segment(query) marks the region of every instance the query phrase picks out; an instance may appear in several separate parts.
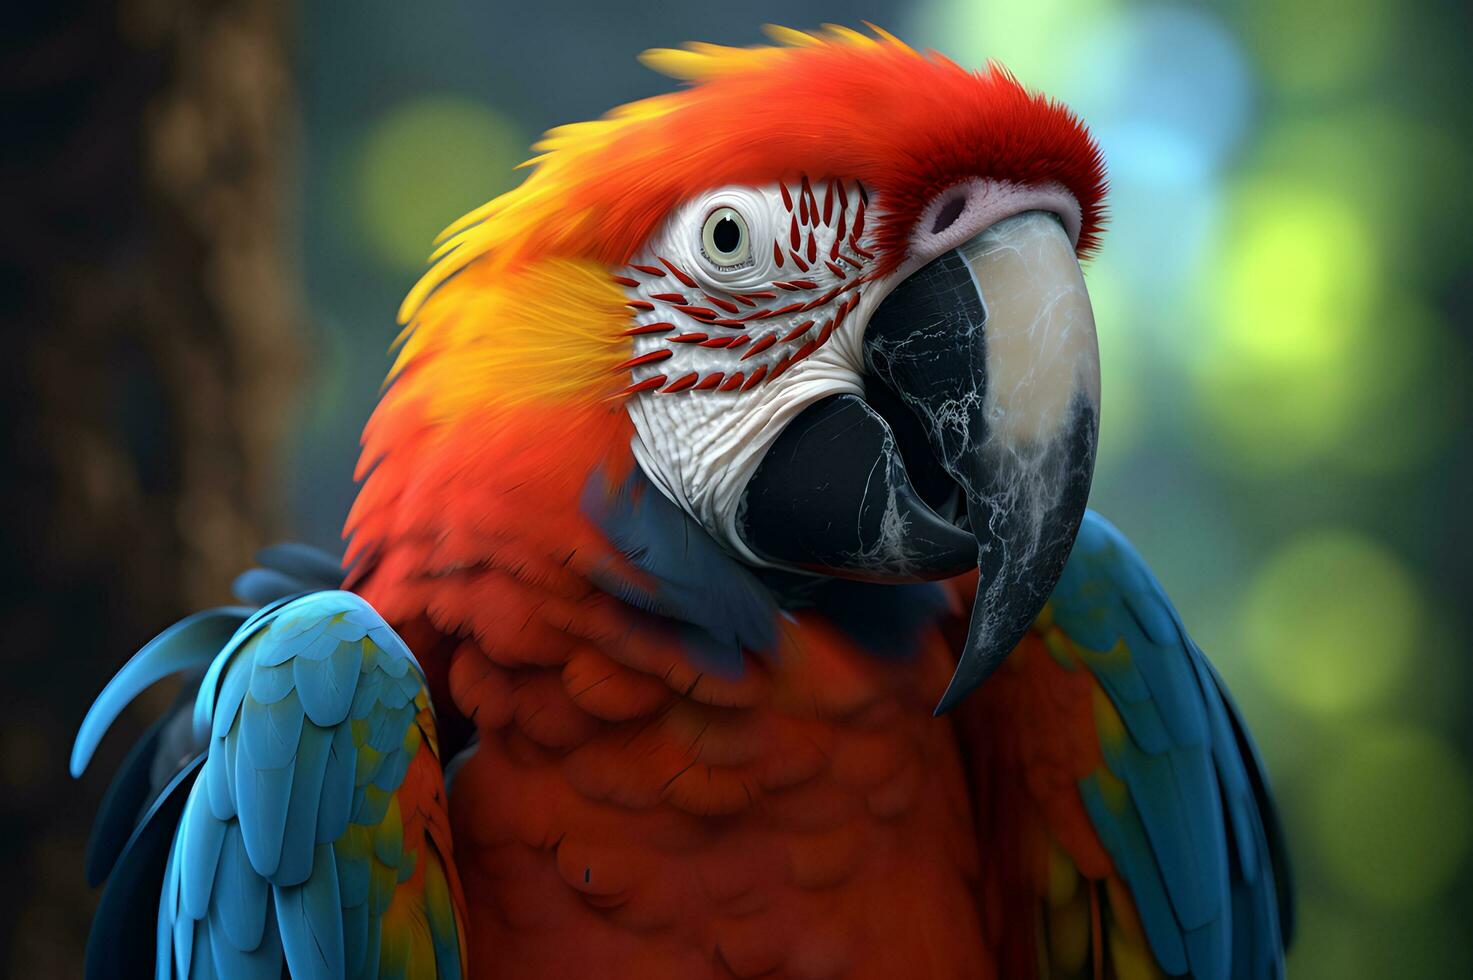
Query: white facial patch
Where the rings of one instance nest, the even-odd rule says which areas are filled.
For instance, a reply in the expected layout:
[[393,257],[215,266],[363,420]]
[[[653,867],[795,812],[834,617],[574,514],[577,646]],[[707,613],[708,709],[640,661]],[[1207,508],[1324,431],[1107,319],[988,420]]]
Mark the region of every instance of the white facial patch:
[[[669,497],[715,534],[722,544],[751,564],[766,564],[743,545],[736,532],[736,507],[751,475],[787,422],[813,402],[840,393],[863,394],[861,332],[874,303],[873,216],[865,194],[857,185],[832,181],[815,186],[804,180],[800,184],[721,188],[682,205],[618,279],[627,291],[633,315],[632,395],[626,403],[637,432],[632,449],[645,474]],[[726,262],[708,246],[730,244],[730,226],[714,239],[707,220],[738,214],[746,239],[741,261]]]
[[942,191],[918,219],[905,262],[886,277],[877,276],[873,234],[881,211],[859,184],[834,180],[811,183],[806,177],[797,183],[720,187],[681,205],[615,280],[624,287],[632,314],[633,357],[626,405],[636,430],[631,449],[643,471],[664,494],[702,524],[726,549],[752,565],[770,565],[747,548],[736,531],[740,500],[753,473],[789,421],[817,400],[841,393],[864,395],[863,333],[872,313],[894,285],[931,260],[1007,216],[1031,209],[1057,212],[1072,240],[1079,234],[1079,207],[1058,184],[1032,188],[972,179]]

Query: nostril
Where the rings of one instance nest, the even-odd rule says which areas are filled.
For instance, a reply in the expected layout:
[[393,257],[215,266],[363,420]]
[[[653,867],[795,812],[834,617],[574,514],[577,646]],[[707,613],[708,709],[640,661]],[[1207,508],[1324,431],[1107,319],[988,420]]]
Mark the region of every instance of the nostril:
[[957,195],[944,203],[937,213],[931,229],[931,234],[938,234],[944,231],[949,227],[960,217],[966,206],[967,200],[966,195]]

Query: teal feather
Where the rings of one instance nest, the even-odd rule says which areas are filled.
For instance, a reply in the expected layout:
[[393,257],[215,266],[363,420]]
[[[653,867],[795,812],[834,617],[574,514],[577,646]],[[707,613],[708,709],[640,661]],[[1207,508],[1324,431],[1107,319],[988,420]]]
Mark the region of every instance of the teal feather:
[[361,642],[344,642],[328,637],[331,642],[329,654],[320,661],[313,661],[300,657],[293,664],[296,689],[308,717],[315,724],[326,727],[336,725],[345,719],[351,706],[357,680],[360,675],[363,657]]
[[[174,906],[169,894],[170,883],[177,883],[172,846],[168,853],[164,871],[165,890],[159,903],[155,926],[155,944],[154,948],[155,980],[169,980],[174,963],[172,946],[174,914]],[[100,937],[95,923],[89,937],[86,966],[89,980],[107,975],[108,966],[115,962],[113,958],[119,956],[119,951],[113,947],[104,949],[93,947]]]
[[197,736],[203,739],[205,733],[211,730],[212,720],[217,712],[217,694],[220,681],[226,668],[234,662],[234,654],[241,644],[254,635],[259,625],[289,602],[292,598],[288,597],[279,600],[252,613],[218,652],[211,663],[196,694],[193,723]]
[[342,977],[346,970],[341,900],[335,860],[330,844],[316,847],[311,874],[303,884],[274,887],[275,907],[288,969],[293,977],[302,979]]
[[233,788],[230,783],[231,764],[227,760],[227,751],[225,747],[225,738],[212,738],[210,747],[209,758],[204,768],[203,779],[206,786],[208,804],[212,813],[216,819],[224,821],[233,817],[237,814]]
[[381,948],[381,920],[378,916],[373,914],[370,907],[370,913],[367,917],[368,921],[367,934],[361,970],[357,975],[365,980],[374,980],[378,977]]
[[[370,952],[368,947],[369,925],[369,910],[365,901],[349,904],[344,891],[343,925],[346,959],[346,977],[358,977]],[[376,955],[377,949],[371,951]]]
[[278,769],[257,769],[250,763],[249,753],[242,749],[237,754],[236,782],[239,805],[239,819],[248,855],[255,872],[267,878],[274,876],[280,863],[281,848],[294,772],[294,760]]
[[223,738],[234,723],[248,690],[254,674],[253,665],[247,657],[236,658],[224,672],[218,699],[211,707],[213,714],[209,724],[209,731],[214,738]]
[[326,769],[324,773],[315,834],[316,843],[325,843],[337,840],[346,830],[354,793],[353,775],[356,764],[357,749],[353,742],[349,724],[340,724],[334,727]]
[[1167,974],[1222,980],[1234,975],[1262,980],[1283,975],[1283,945],[1275,924],[1287,902],[1276,901],[1273,879],[1277,870],[1265,842],[1265,823],[1276,824],[1252,744],[1237,736],[1215,674],[1144,563],[1116,529],[1090,511],[1053,597],[1054,621],[1075,643],[1095,653],[1083,657],[1120,715],[1126,731],[1120,744],[1102,743],[1105,767],[1128,788],[1128,800],[1112,809],[1096,777],[1088,777],[1079,784],[1087,812],[1103,844],[1133,894],[1153,954]]
[[266,705],[274,705],[294,693],[295,677],[292,661],[274,666],[266,666],[256,663],[251,673],[248,691],[251,699],[259,704]]
[[341,851],[337,853],[339,883],[343,906],[349,908],[366,904],[368,900],[372,870],[369,860],[365,857],[350,856]]
[[225,836],[226,825],[212,816],[204,796],[204,785],[196,780],[187,801],[179,832],[181,847],[179,906],[182,914],[192,919],[202,918],[207,910]]
[[216,980],[214,961],[208,923],[204,920],[193,920],[192,924],[193,928],[193,946],[191,968],[188,974],[190,980]]
[[1088,777],[1080,783],[1081,794],[1088,814],[1106,850],[1129,885],[1153,953],[1162,969],[1169,974],[1178,976],[1186,972],[1187,960],[1184,942],[1173,914],[1160,867],[1151,851],[1144,828],[1134,811],[1116,812],[1111,809],[1094,777]]
[[272,880],[277,885],[294,885],[305,881],[313,871],[315,850],[317,846],[317,820],[325,774],[328,764],[333,732],[307,722],[302,731],[295,763],[290,800],[284,824],[281,859]]
[[305,717],[300,701],[295,697],[284,698],[272,704],[263,704],[248,696],[241,707],[238,736],[252,768],[273,769],[285,766],[295,755]]
[[215,902],[210,912],[212,928],[216,922],[231,946],[238,950],[255,950],[261,945],[270,899],[267,882],[251,868],[238,823],[232,821],[227,827],[214,888]]

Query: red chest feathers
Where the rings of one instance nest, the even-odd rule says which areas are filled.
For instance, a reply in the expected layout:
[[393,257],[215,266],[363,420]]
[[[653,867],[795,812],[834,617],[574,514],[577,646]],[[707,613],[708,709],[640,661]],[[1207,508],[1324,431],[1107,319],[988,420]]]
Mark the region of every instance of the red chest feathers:
[[889,664],[865,656],[816,616],[785,623],[778,653],[771,663],[751,663],[737,681],[701,675],[673,647],[633,633],[610,639],[598,624],[599,609],[583,607],[579,625],[535,652],[523,644],[509,654],[467,641],[449,657],[448,687],[456,708],[475,725],[479,743],[455,775],[450,794],[456,853],[470,910],[470,952],[476,977],[985,976],[973,889],[977,863],[971,804],[949,721],[930,717],[952,667],[940,635],[929,631],[915,660]]

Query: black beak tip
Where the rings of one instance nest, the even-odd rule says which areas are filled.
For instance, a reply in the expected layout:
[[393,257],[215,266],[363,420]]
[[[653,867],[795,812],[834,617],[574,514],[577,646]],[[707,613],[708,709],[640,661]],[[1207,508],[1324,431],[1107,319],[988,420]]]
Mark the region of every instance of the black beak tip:
[[1003,662],[1021,637],[1021,633],[1009,642],[993,644],[985,648],[974,649],[969,646],[964,652],[946,689],[933,711],[933,716],[939,717],[952,711],[985,682]]

